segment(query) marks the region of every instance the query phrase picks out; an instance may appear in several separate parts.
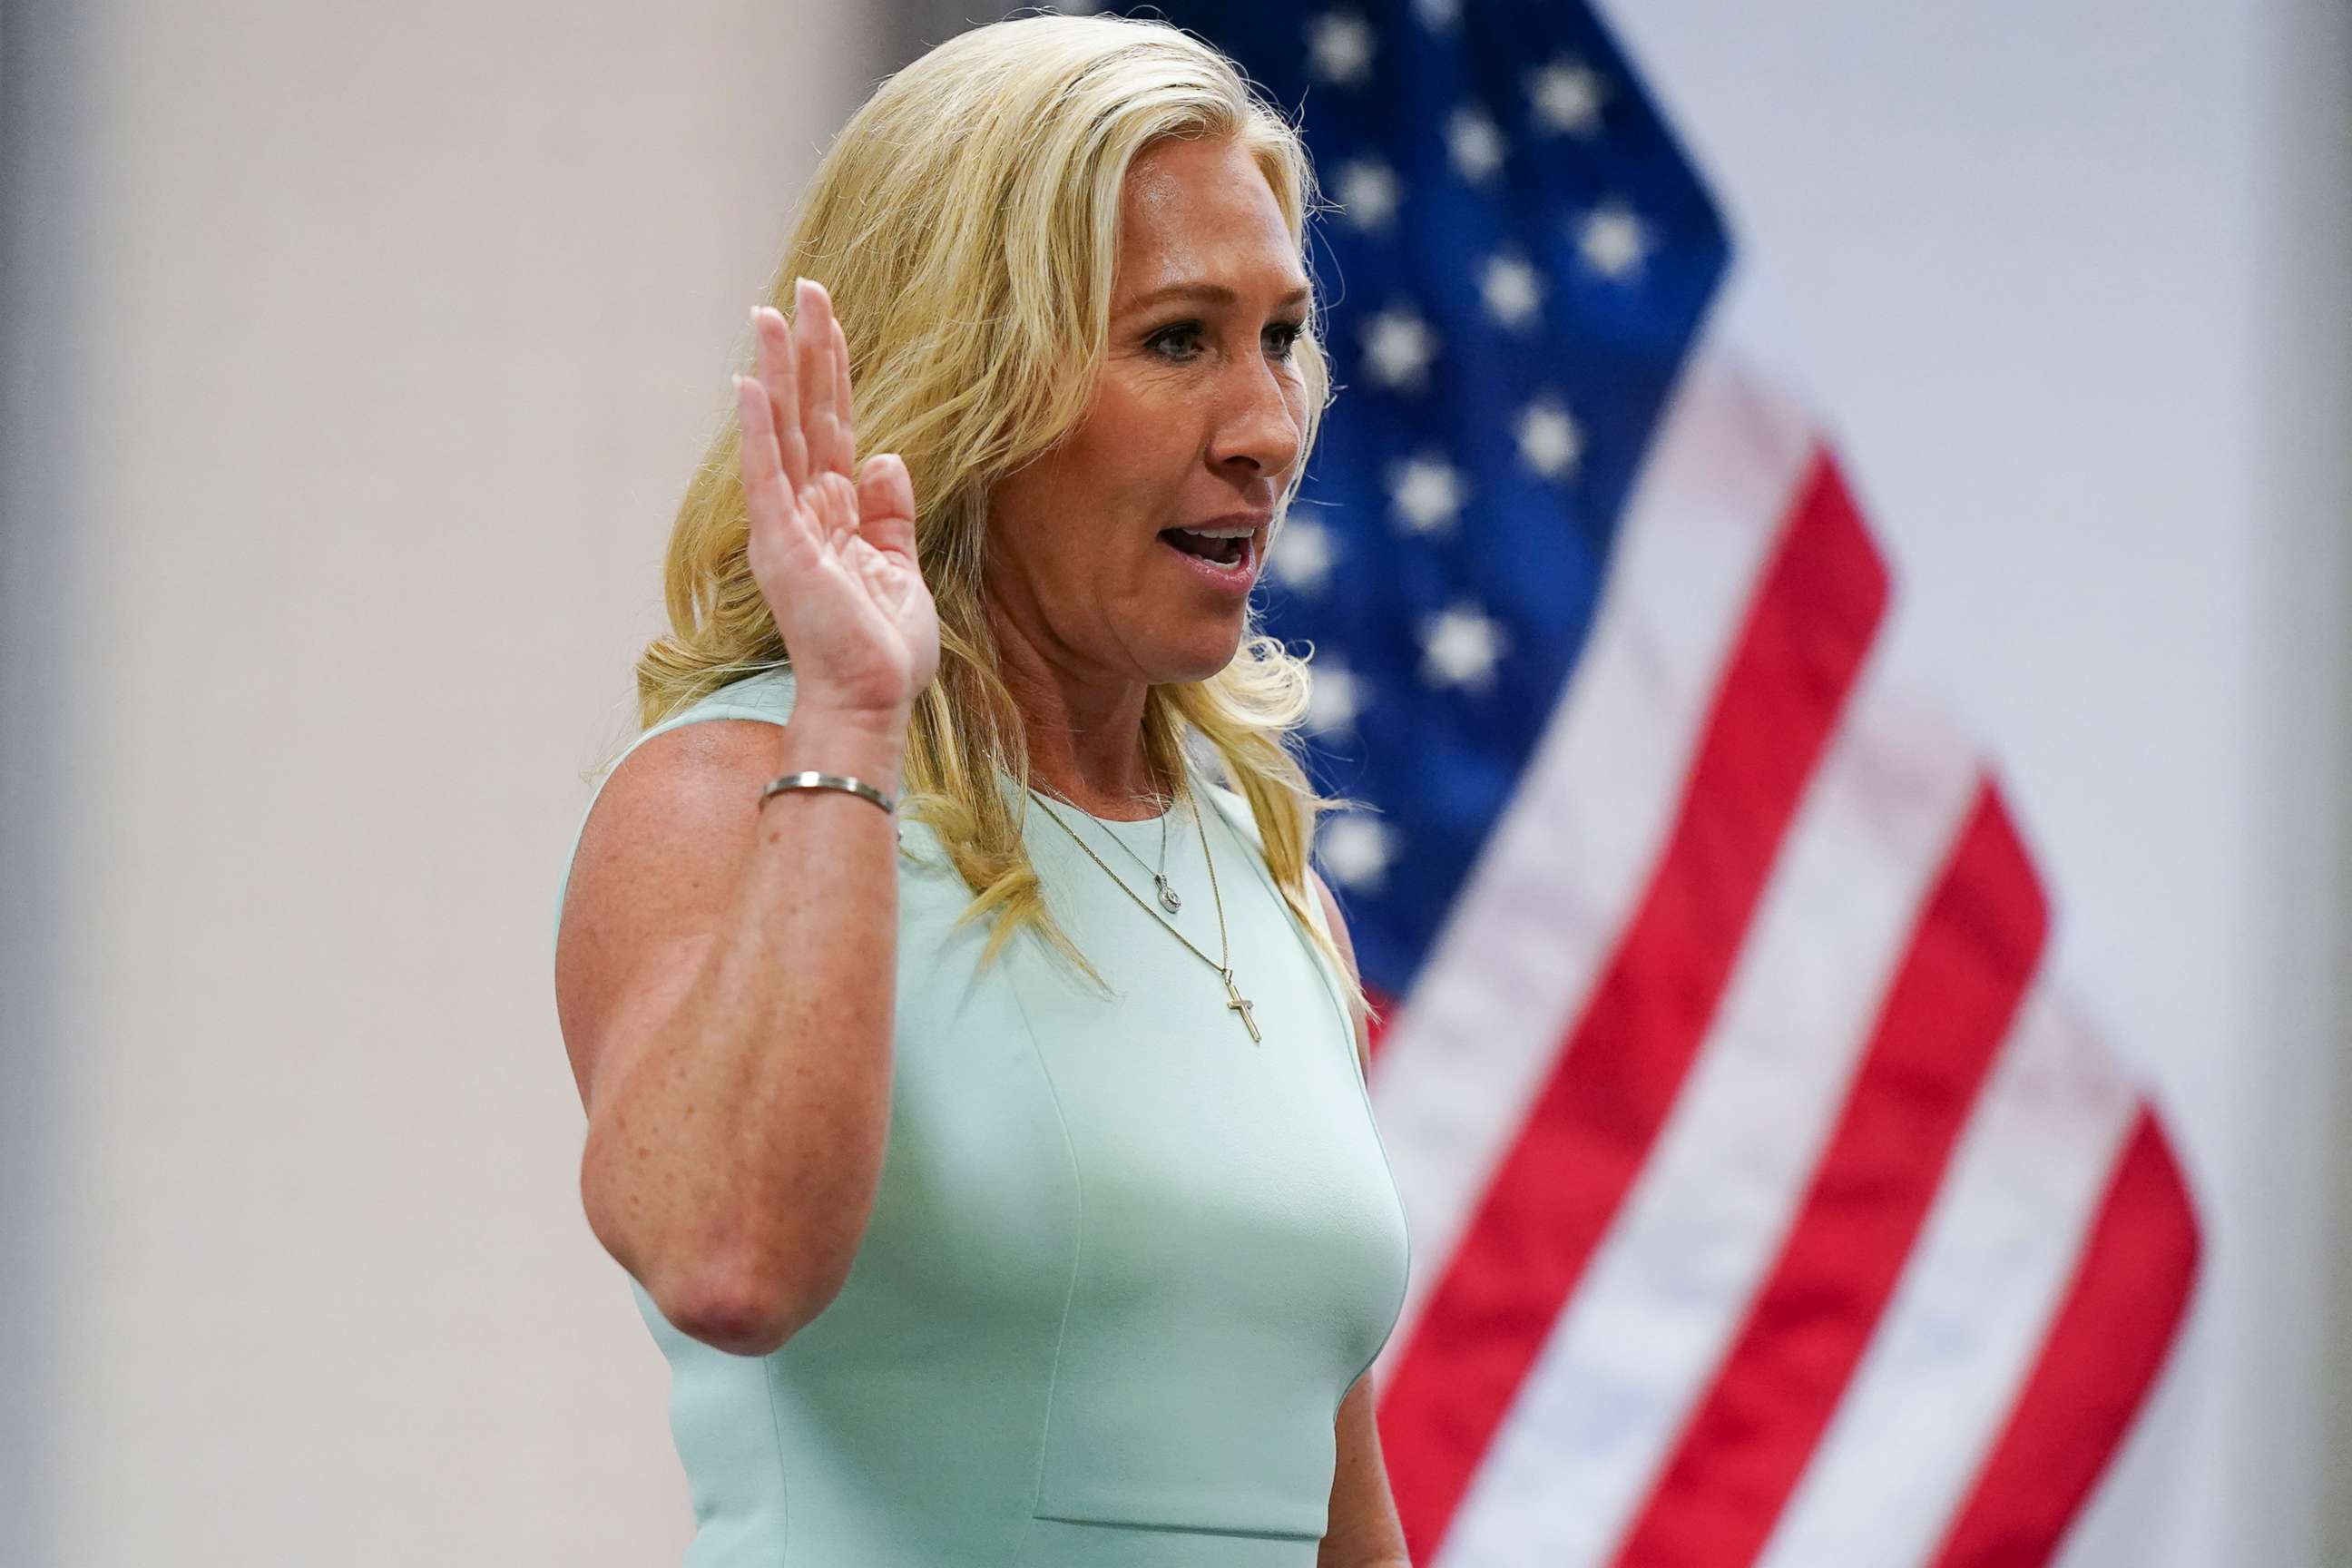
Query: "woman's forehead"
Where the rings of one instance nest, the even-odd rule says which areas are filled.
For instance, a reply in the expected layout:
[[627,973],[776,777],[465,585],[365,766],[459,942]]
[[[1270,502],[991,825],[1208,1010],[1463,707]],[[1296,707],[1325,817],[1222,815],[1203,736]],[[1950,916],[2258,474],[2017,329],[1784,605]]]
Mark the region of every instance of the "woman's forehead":
[[1144,151],[1131,164],[1123,193],[1117,291],[1130,308],[1154,297],[1189,288],[1206,295],[1221,289],[1227,301],[1240,294],[1304,295],[1307,281],[1281,209],[1259,165],[1239,141],[1166,141]]

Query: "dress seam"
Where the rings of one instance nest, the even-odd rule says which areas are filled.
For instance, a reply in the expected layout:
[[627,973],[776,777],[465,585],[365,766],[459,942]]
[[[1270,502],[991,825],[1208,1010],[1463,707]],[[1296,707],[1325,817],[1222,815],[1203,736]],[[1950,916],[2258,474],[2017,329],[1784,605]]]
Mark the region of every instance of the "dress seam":
[[[789,1478],[784,1461],[780,1414],[776,1397],[775,1365],[771,1358],[762,1370],[762,1381],[771,1416],[774,1472],[782,1499],[782,1537],[776,1560],[778,1568],[787,1568],[791,1561],[790,1542],[792,1521]],[[781,1349],[773,1354],[782,1355]]]
[[1037,1460],[1027,1519],[1006,1563],[1018,1563],[1037,1520],[1050,1445],[1051,1424],[1058,1385],[1059,1370],[1082,1259],[1084,1231],[1084,1185],[1075,1145],[1059,1093],[1017,984],[1008,987],[1054,1110],[1070,1167],[1075,1214],[1072,1228],[1070,1268],[1050,1367],[1037,1446]]

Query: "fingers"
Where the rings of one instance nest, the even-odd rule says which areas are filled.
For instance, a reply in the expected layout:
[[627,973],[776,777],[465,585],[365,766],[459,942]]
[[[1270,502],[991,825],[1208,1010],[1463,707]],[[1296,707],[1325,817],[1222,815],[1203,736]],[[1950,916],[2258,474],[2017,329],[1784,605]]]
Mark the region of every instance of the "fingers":
[[792,489],[786,483],[775,427],[773,410],[761,381],[740,374],[733,378],[741,435],[740,461],[755,560],[763,535],[780,541],[789,552],[812,541]]
[[824,537],[838,550],[858,536],[860,523],[856,493],[849,479],[829,470],[819,470],[802,497],[803,510]]
[[772,410],[772,428],[783,474],[794,493],[806,482],[809,464],[799,405],[799,378],[795,368],[791,328],[778,310],[762,305],[751,311],[755,344],[755,371]]
[[830,300],[822,286],[804,278],[797,281],[793,328],[796,366],[803,399],[802,422],[811,475],[829,471],[848,479],[853,452],[845,341],[833,314]]
[[811,279],[796,279],[793,319],[788,322],[773,308],[756,307],[752,313],[757,375],[736,377],[745,489],[755,517],[777,516],[791,533],[839,543],[858,534],[862,513],[881,516],[888,548],[913,559],[911,485],[898,458],[851,479],[854,447],[847,344],[824,289]]
[[741,436],[740,469],[746,494],[755,504],[762,504],[776,492],[782,477],[782,461],[777,444],[771,404],[761,381],[740,374],[733,377]]

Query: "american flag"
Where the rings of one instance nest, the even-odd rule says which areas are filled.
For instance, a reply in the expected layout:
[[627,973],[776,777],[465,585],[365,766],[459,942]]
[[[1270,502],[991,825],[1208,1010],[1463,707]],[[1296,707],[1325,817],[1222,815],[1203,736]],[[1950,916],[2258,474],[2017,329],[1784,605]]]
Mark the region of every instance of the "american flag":
[[2199,1246],[2193,1209],[2167,1139],[2058,957],[2042,879],[1981,752],[1924,679],[1914,629],[1857,500],[1809,416],[1743,365],[1738,258],[1717,206],[1594,15],[1555,0],[1168,4],[1148,7],[1230,53],[1303,122],[1335,213],[1318,239],[1339,401],[1268,574],[1271,630],[1314,647],[1316,765],[1324,782],[1372,807],[1328,820],[1318,857],[1347,908],[1367,984],[1392,1005],[1373,1060],[1372,1098],[1414,1245],[1405,1311],[1377,1368],[1382,1441],[1417,1563],[2009,1568],[2049,1561],[2160,1370],[2189,1299]]

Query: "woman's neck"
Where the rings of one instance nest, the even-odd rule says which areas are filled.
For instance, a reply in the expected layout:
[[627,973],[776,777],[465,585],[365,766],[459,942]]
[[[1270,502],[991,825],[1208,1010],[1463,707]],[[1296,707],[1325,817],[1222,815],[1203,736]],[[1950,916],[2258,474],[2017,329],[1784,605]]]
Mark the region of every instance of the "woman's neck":
[[1139,819],[1159,815],[1171,782],[1155,778],[1144,743],[1143,718],[1150,688],[1143,681],[1090,679],[1060,663],[1015,627],[1001,620],[994,626],[1000,672],[1013,696],[1025,736],[1034,785],[1095,816],[1117,819]]

